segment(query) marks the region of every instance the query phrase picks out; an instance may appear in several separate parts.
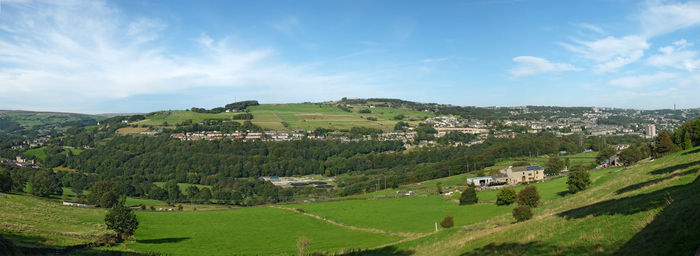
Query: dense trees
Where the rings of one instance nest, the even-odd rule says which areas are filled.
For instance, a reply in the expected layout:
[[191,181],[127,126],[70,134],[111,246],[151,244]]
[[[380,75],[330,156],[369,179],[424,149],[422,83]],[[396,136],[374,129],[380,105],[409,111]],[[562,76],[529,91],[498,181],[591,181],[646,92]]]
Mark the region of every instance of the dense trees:
[[647,144],[638,143],[633,145],[625,149],[620,152],[619,157],[623,164],[627,166],[645,158],[649,157],[651,153],[651,147]]
[[115,231],[119,235],[121,239],[125,239],[134,234],[135,231],[138,227],[139,223],[135,214],[131,209],[125,206],[125,199],[122,197],[109,211],[105,216],[105,223],[108,229]]
[[501,189],[500,189],[498,193],[497,194],[497,205],[509,205],[513,203],[517,200],[516,192],[512,187],[508,186],[505,187]]
[[36,196],[47,197],[51,195],[62,195],[62,186],[61,182],[53,171],[47,170],[39,170],[34,173],[29,180],[31,187],[31,194]]
[[[672,134],[667,130],[661,130],[655,139],[654,147],[654,153],[655,157],[661,157],[666,155],[675,151],[677,147],[673,143],[672,138]],[[681,144],[681,149],[683,146]],[[690,133],[685,133],[688,134]]]
[[4,169],[0,167],[0,192],[9,192],[12,188],[12,180],[10,174]]
[[467,187],[462,193],[460,197],[460,205],[474,204],[478,202],[476,191],[473,187]]
[[590,175],[585,169],[584,167],[580,166],[574,166],[571,170],[568,176],[567,184],[569,192],[576,193],[585,189],[591,184]]
[[694,120],[688,121],[682,124],[673,134],[673,138],[674,144],[679,145],[683,150],[688,149],[695,146],[700,146],[700,118]]

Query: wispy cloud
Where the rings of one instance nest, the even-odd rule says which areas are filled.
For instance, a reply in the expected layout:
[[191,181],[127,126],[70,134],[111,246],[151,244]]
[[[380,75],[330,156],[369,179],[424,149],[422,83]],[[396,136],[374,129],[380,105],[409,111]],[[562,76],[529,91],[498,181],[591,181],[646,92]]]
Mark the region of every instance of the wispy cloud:
[[509,71],[511,75],[516,76],[526,76],[539,74],[553,72],[573,71],[577,71],[582,70],[571,64],[565,63],[555,63],[543,58],[536,57],[530,56],[519,56],[512,59],[517,63],[517,66]]
[[683,29],[684,29],[700,25],[700,2],[690,2],[665,4],[655,1],[648,2],[646,7],[639,15],[640,22],[643,30],[642,36],[649,38]]
[[159,42],[169,27],[162,21],[145,18],[128,19],[104,2],[77,0],[21,3],[3,6],[3,14],[0,18],[0,79],[0,101],[4,107],[21,107],[28,103],[48,109],[71,111],[86,111],[99,102],[143,94],[164,93],[200,87],[219,87],[225,89],[254,91],[265,90],[272,94],[313,94],[321,90],[346,92],[345,87],[357,90],[371,90],[363,84],[366,79],[354,72],[328,74],[311,65],[292,65],[278,59],[275,50],[269,47],[247,48],[238,47],[228,39],[211,38],[205,34],[200,35],[188,45],[189,51],[176,51]]
[[611,80],[609,83],[611,85],[628,89],[632,89],[648,87],[648,86],[666,83],[668,85],[671,80],[677,78],[677,74],[662,72],[659,73],[646,75],[631,76],[623,77]]
[[575,44],[561,43],[562,46],[569,50],[595,62],[593,68],[594,72],[601,73],[616,71],[620,68],[636,61],[643,57],[645,50],[649,48],[649,44],[647,43],[646,39],[640,36],[633,35],[620,38],[609,36],[602,39],[590,41],[575,40]]

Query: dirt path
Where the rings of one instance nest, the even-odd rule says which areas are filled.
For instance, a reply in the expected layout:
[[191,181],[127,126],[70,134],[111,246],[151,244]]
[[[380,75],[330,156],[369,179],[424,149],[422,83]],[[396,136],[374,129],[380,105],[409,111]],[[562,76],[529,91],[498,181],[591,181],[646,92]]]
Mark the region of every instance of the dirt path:
[[338,226],[350,229],[355,230],[374,233],[394,235],[408,238],[412,238],[412,239],[421,237],[432,233],[412,233],[396,232],[371,228],[366,228],[353,226],[345,224],[320,216],[305,212],[298,211],[298,209],[275,206],[268,206],[274,208],[291,211],[324,221],[332,224]]

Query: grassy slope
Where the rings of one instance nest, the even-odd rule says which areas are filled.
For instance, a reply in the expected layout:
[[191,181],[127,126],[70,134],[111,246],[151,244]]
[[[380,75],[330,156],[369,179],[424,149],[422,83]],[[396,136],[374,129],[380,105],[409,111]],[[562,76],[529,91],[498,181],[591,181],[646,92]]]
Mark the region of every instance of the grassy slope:
[[343,248],[363,248],[375,246],[399,240],[401,237],[352,230],[340,227],[306,216],[290,211],[266,207],[256,207],[237,210],[200,212],[170,213],[138,212],[138,217],[141,224],[135,235],[135,240],[111,249],[127,249],[142,252],[157,252],[178,255],[221,255],[244,254],[269,254],[292,253],[296,252],[296,242],[299,237],[304,236],[312,240],[310,250],[337,251]]
[[[16,225],[21,225],[33,229],[81,235],[97,235],[106,232],[104,222],[104,217],[105,211],[101,209],[79,208],[62,206],[55,202],[46,199],[29,196],[6,194],[0,194],[6,197],[0,198],[0,222]],[[0,225],[0,233],[7,235],[18,245],[38,246],[42,245],[55,246],[67,246],[81,244],[89,241],[91,239],[85,239],[62,236],[52,235],[45,232],[39,232],[15,229]]]
[[46,155],[45,150],[44,152],[45,147],[39,147],[41,148],[36,148],[25,151],[24,154],[34,156],[38,159],[42,161],[46,159]]
[[700,181],[698,177],[700,166],[700,147],[690,151],[681,152],[625,170],[605,172],[594,176],[594,186],[585,191],[544,202],[535,212],[535,217],[531,220],[513,225],[493,226],[478,231],[460,232],[450,231],[427,238],[393,246],[384,250],[407,252],[408,251],[421,255],[570,255],[593,254],[660,255],[692,255],[700,245],[700,207]]

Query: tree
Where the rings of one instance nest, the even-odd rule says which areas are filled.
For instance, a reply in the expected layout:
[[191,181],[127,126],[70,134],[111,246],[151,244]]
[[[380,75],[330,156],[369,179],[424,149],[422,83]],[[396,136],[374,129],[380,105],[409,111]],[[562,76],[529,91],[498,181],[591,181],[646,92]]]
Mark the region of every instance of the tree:
[[49,170],[41,170],[34,173],[30,179],[31,187],[31,194],[36,196],[47,197],[51,195],[62,195],[62,188],[60,180],[56,176],[54,172]]
[[12,188],[12,180],[10,175],[6,170],[2,169],[0,169],[0,192],[7,192],[11,190]]
[[193,185],[192,185],[188,187],[187,187],[186,191],[187,197],[190,201],[196,201],[198,195],[200,191],[198,187]]
[[530,207],[524,205],[513,209],[512,214],[516,221],[521,222],[529,219],[532,218],[532,212]]
[[657,157],[663,156],[672,152],[675,151],[675,146],[672,141],[670,132],[667,130],[662,130],[656,138],[655,141],[655,152]]
[[200,202],[208,202],[212,197],[212,195],[210,189],[206,187],[205,187],[201,189],[197,195],[197,200]]
[[116,191],[116,186],[113,182],[109,181],[96,181],[90,189],[90,193],[87,195],[87,199],[88,203],[101,207],[105,208],[109,208],[118,202],[118,194]]
[[602,163],[604,162],[617,153],[615,149],[609,146],[605,146],[602,150],[600,150],[599,154],[596,158],[598,164]]
[[515,202],[517,198],[516,192],[512,187],[508,186],[501,189],[497,194],[497,205],[509,205]]
[[122,197],[112,208],[105,216],[105,223],[108,229],[115,231],[121,239],[125,239],[134,234],[135,231],[138,227],[139,223],[135,214],[131,209],[125,206],[125,197]]
[[590,175],[585,169],[584,167],[580,166],[575,166],[569,174],[567,182],[568,188],[571,193],[576,193],[585,189],[591,184]]
[[564,168],[565,164],[560,158],[558,155],[554,155],[550,157],[545,165],[545,174],[550,175],[556,175]]
[[25,183],[26,183],[26,179],[18,172],[12,172],[10,176],[12,181],[12,184],[11,191],[16,192],[23,192]]
[[467,187],[462,193],[460,199],[460,205],[474,204],[478,202],[478,199],[476,194],[476,190],[472,187]]
[[440,223],[441,227],[446,228],[450,228],[454,226],[454,220],[453,216],[445,216],[443,220]]
[[442,192],[442,186],[441,182],[437,182],[436,185],[436,190],[437,194],[442,194],[443,190]]
[[530,185],[522,189],[518,194],[518,199],[517,201],[520,206],[528,206],[532,208],[536,208],[539,204],[540,196],[537,191],[536,187],[532,185]]
[[176,181],[175,180],[171,180],[167,182],[166,182],[163,188],[167,191],[168,195],[168,200],[172,202],[180,201],[179,200],[182,196],[178,185]]

